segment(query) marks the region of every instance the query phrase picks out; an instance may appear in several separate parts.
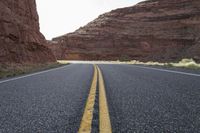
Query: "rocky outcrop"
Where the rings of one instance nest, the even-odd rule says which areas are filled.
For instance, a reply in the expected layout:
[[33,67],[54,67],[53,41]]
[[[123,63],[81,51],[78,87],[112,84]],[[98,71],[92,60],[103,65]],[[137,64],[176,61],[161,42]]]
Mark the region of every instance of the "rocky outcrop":
[[23,62],[30,63],[28,62],[33,63],[54,62],[55,61],[55,57],[51,51],[46,45],[46,41],[43,35],[40,33],[39,28],[39,24],[38,15],[36,9],[36,5],[35,0],[0,0],[0,55],[0,63],[25,63]]
[[134,59],[144,61],[175,61],[184,58],[193,58],[199,61],[200,59],[200,0],[148,0],[131,7],[114,10],[108,13],[101,15],[94,21],[72,33],[59,37],[53,39],[53,41],[58,43],[50,45],[59,59],[88,60],[116,60],[120,59],[124,60],[129,59]]

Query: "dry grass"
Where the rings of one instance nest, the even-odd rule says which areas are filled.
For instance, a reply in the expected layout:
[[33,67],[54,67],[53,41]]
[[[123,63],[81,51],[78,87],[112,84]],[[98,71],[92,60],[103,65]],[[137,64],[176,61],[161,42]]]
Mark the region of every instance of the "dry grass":
[[68,64],[70,63],[66,60],[57,60],[57,62],[64,65]]
[[56,63],[52,63],[38,64],[17,64],[13,63],[9,64],[0,64],[0,78],[3,78],[15,76],[19,75],[24,74],[40,71],[52,68],[54,68],[64,65],[62,64],[61,64],[57,62]]
[[200,64],[196,63],[193,59],[182,59],[182,60],[176,63],[163,63],[148,61],[150,62],[142,62],[134,60],[133,61],[125,62],[128,64],[137,64],[146,65],[157,66],[172,67],[186,68],[191,69],[200,69]]
[[196,63],[193,59],[183,59],[177,63],[170,63],[166,64],[167,66],[178,67],[186,68],[195,69],[200,69],[200,64]]

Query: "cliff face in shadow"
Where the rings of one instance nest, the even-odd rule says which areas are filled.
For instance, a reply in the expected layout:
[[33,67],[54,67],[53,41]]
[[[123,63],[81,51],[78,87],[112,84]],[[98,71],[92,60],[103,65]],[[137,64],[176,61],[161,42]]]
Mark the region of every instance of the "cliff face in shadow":
[[39,22],[38,15],[36,9],[36,5],[35,0],[0,0],[0,55],[0,63],[25,63],[23,62],[30,63],[36,63],[53,62],[55,61],[55,57],[49,48],[44,45],[46,45],[46,41],[43,35],[40,33],[39,28]]
[[193,58],[196,60],[200,61],[200,0],[150,0],[148,1],[142,2],[134,6],[115,10],[105,14],[101,15],[96,19],[85,26],[72,33],[61,36],[53,39],[53,43],[49,46],[54,52],[58,59],[85,60],[107,60],[130,59],[134,59],[144,61],[152,60],[153,61],[175,61],[184,58]]

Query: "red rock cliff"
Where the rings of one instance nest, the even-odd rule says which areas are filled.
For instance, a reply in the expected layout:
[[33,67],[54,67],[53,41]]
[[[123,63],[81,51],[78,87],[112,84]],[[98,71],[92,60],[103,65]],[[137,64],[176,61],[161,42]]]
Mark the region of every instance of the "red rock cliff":
[[142,2],[134,6],[115,10],[100,16],[94,21],[72,33],[53,39],[53,40],[58,42],[50,46],[54,51],[57,57],[61,59],[94,60],[106,60],[129,59],[133,59],[145,61],[151,60],[154,61],[175,61],[184,58],[193,58],[200,61],[200,0],[150,0],[148,1]]
[[38,15],[36,9],[36,5],[35,0],[0,0],[0,63],[7,63],[5,62],[13,63],[11,62],[18,63],[22,63],[26,62],[35,63],[52,62],[56,60],[53,54],[50,49],[45,46],[46,42],[44,36],[40,33],[39,28],[39,24]]

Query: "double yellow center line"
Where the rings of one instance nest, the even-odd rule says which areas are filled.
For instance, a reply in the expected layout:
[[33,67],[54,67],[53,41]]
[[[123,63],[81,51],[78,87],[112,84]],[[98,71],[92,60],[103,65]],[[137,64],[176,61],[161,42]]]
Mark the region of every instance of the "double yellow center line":
[[94,65],[94,74],[90,90],[86,105],[82,119],[79,130],[79,133],[91,133],[92,129],[92,124],[94,108],[96,95],[97,89],[97,81],[100,81],[98,82],[99,88],[99,132],[102,133],[112,133],[112,131],[110,119],[108,108],[107,100],[106,95],[105,87],[103,78],[102,73],[100,69],[97,65]]

